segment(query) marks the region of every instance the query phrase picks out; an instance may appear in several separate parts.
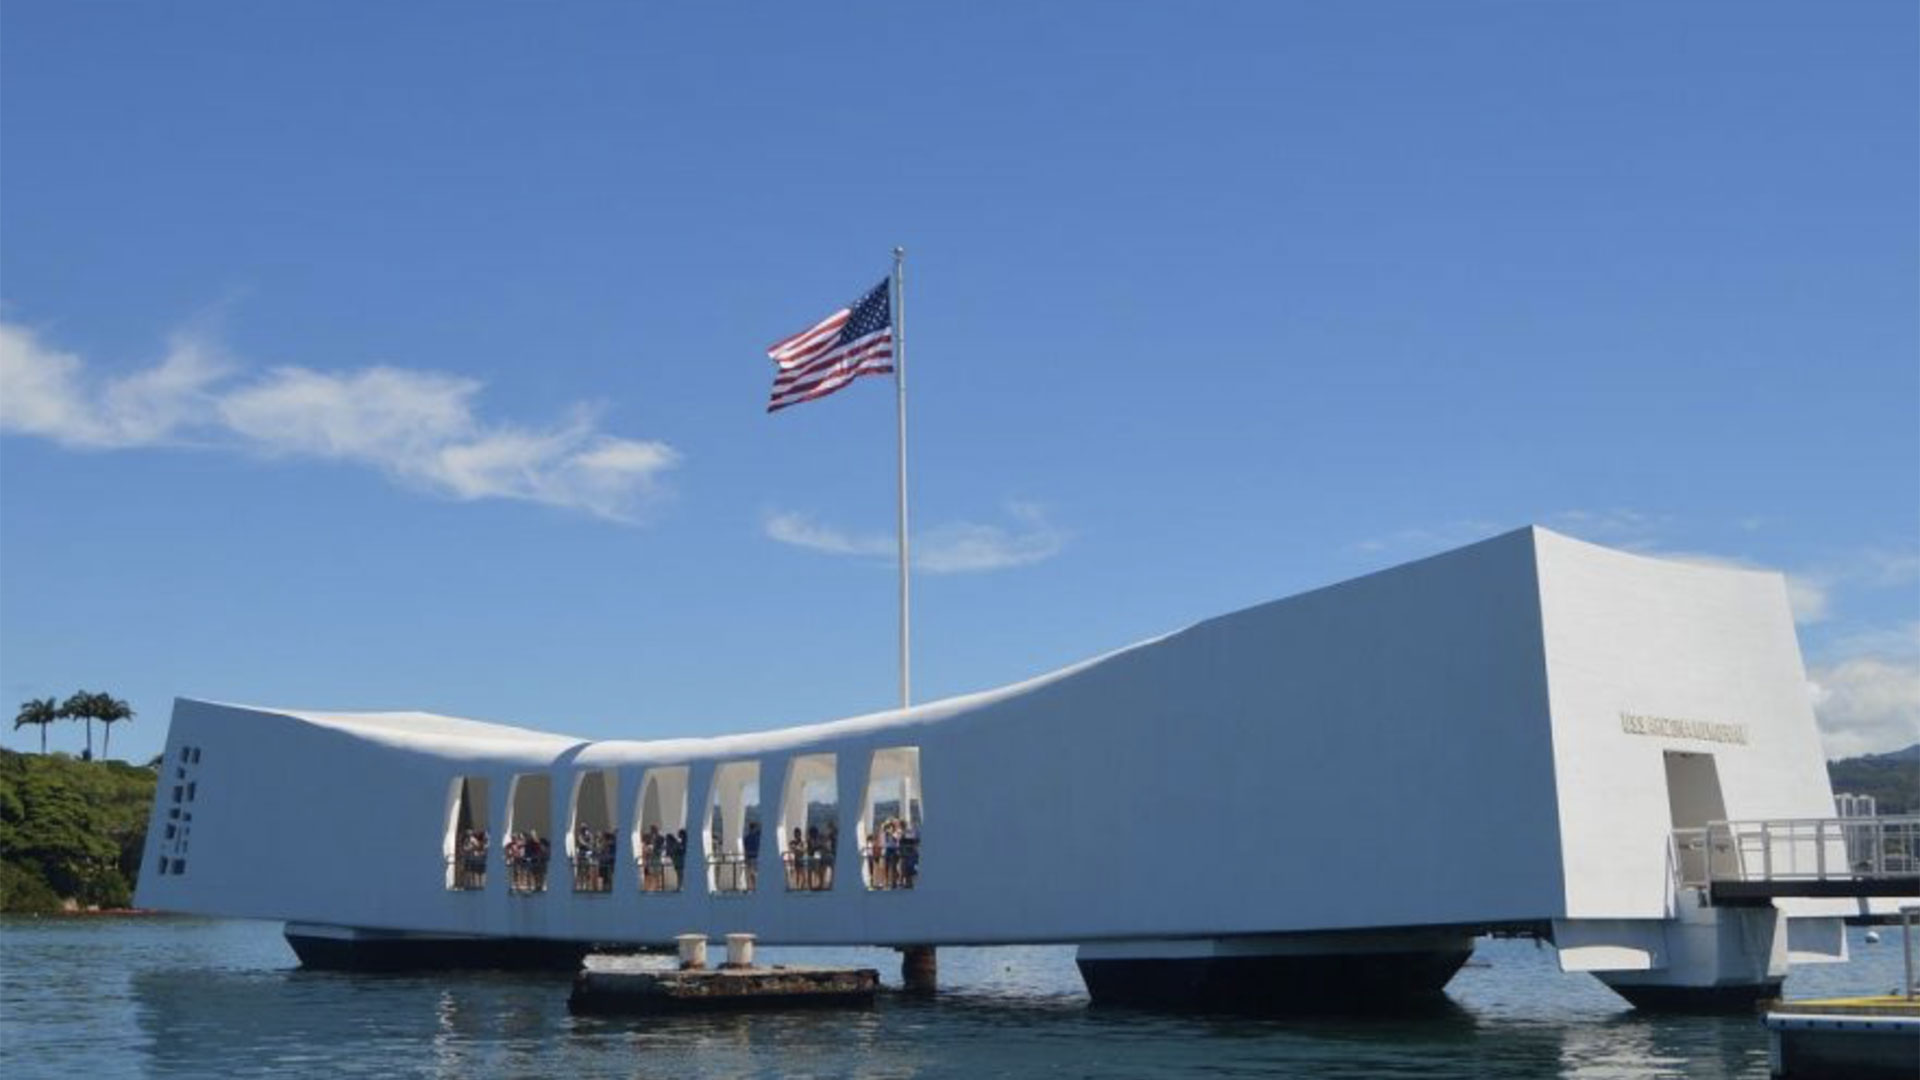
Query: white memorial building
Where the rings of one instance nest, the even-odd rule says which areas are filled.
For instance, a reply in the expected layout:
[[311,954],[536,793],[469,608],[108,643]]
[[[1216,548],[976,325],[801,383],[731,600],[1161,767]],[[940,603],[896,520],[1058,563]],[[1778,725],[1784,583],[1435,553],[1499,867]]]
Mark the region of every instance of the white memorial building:
[[1565,970],[1592,972],[1638,1005],[1744,1002],[1775,992],[1789,964],[1845,959],[1842,922],[1862,901],[1818,896],[1720,902],[1708,880],[1756,852],[1709,822],[1830,818],[1834,806],[1781,575],[1663,561],[1525,528],[1447,553],[1219,617],[1013,686],[856,718],[751,734],[590,742],[554,733],[411,712],[341,713],[178,701],[136,899],[145,908],[281,920],[304,963],[355,966],[574,962],[592,944],[670,942],[676,934],[752,932],[768,945],[933,945],[1072,942],[1095,1000],[1276,1007],[1304,998],[1378,999],[1437,993],[1489,929],[1535,934],[1553,943]]

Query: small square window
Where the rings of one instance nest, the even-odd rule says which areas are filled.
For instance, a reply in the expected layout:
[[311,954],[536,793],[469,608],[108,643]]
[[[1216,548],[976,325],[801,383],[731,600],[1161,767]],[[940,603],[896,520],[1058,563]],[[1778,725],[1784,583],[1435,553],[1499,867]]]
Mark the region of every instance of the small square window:
[[199,764],[201,757],[201,748],[195,747],[192,751],[192,757],[191,759],[194,764]]
[[168,824],[165,830],[164,839],[171,840],[175,838],[177,830],[177,825],[173,824]]
[[172,790],[172,802],[179,803],[183,800],[184,788],[180,785],[175,785]]
[[186,762],[190,759],[191,748],[186,746],[181,746],[179,754],[181,762]]
[[186,798],[188,802],[194,801],[197,788],[197,781],[187,783],[187,791]]

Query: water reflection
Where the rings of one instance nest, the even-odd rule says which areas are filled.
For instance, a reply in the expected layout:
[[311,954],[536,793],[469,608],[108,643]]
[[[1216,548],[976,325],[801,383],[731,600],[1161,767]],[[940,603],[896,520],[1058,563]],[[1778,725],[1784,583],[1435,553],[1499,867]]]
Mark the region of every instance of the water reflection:
[[1766,1040],[1755,1037],[1758,1021],[1753,1016],[1667,1016],[1631,1013],[1612,1019],[1564,1028],[1558,1075],[1569,1080],[1646,1080],[1666,1077],[1711,1079],[1766,1076],[1768,1071]]
[[[1351,1078],[1637,1080],[1677,1077],[1765,1080],[1765,1032],[1752,1017],[1659,1017],[1635,1013],[1590,978],[1557,972],[1550,953],[1522,943],[1489,943],[1481,966],[1461,973],[1441,1008],[1417,1016],[1276,1018],[1167,1014],[1089,1006],[1066,950],[942,950],[943,994],[931,1000],[887,995],[872,1009],[639,1019],[569,1016],[565,976],[470,973],[363,976],[293,970],[273,926],[128,923],[105,933],[5,929],[0,942],[0,1071],[5,1076],[136,1074],[159,1076],[595,1076],[697,1078],[808,1075],[937,1078],[984,1075],[1280,1076]],[[1898,981],[1898,950],[1879,950],[1852,970],[1814,969],[1798,993],[1839,992]],[[893,974],[893,954],[871,950],[821,950],[805,959],[865,963]]]

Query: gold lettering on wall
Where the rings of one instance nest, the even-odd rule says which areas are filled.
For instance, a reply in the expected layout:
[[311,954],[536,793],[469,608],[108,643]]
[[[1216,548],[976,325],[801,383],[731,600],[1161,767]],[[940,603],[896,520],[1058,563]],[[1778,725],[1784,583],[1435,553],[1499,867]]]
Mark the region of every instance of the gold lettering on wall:
[[1622,712],[1619,716],[1623,732],[1630,734],[1689,739],[1744,745],[1749,743],[1748,729],[1745,724],[1713,722]]

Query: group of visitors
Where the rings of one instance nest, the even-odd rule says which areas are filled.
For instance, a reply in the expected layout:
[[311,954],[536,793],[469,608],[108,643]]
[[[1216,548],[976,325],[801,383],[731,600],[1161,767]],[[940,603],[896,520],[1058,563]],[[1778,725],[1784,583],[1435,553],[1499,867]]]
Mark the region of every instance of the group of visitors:
[[[920,852],[918,825],[898,818],[886,818],[869,835],[864,853],[869,887],[878,890],[912,889],[916,884]],[[829,821],[823,826],[793,827],[782,855],[788,891],[827,891],[833,888],[838,839],[837,823]],[[687,830],[665,832],[650,824],[640,838],[640,886],[642,892],[678,892],[682,888],[688,845]],[[574,891],[611,892],[616,856],[616,832],[581,823],[575,832]],[[523,893],[546,891],[550,843],[531,830],[511,833],[504,847],[510,890]],[[725,854],[717,827],[709,859],[716,869],[715,888],[721,892],[746,892],[755,890],[762,831],[757,821],[747,823],[739,854]],[[458,890],[482,890],[486,885],[489,834],[483,829],[460,829],[457,839],[451,888]]]
[[461,829],[457,837],[456,852],[453,861],[453,888],[459,890],[475,890],[484,889],[486,880],[487,834],[485,830]]
[[804,833],[797,826],[792,829],[784,859],[786,866],[787,888],[792,891],[824,891],[832,888],[834,856],[837,850],[837,823],[829,821],[824,829],[816,825],[807,827]]
[[916,881],[920,850],[919,834],[916,824],[896,818],[888,818],[869,835],[866,855],[868,877],[871,889],[912,889]]
[[545,891],[551,844],[533,831],[511,833],[505,845],[504,853],[509,873],[509,887],[511,891],[524,893]]
[[616,834],[614,830],[598,830],[583,821],[575,830],[574,879],[574,891],[579,892],[607,892],[611,890],[615,862]]
[[657,825],[649,825],[641,837],[641,888],[643,892],[676,892],[680,890],[686,856],[687,834],[685,829],[663,834]]

